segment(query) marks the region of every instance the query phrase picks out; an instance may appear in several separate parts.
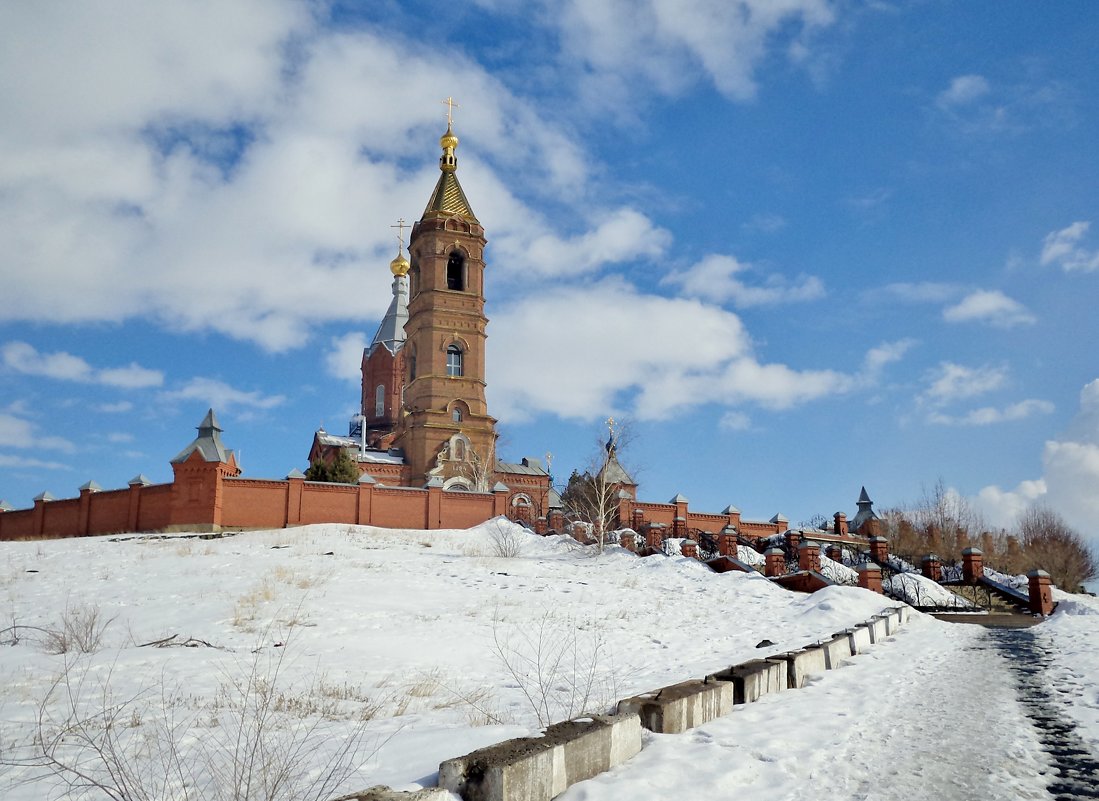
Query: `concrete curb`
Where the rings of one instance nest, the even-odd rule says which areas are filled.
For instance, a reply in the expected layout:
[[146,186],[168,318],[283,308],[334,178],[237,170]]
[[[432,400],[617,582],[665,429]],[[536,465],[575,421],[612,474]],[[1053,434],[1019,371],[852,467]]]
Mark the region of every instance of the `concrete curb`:
[[631,713],[639,716],[641,725],[645,728],[658,733],[680,733],[731,712],[734,705],[734,686],[732,682],[719,680],[709,681],[693,680],[663,688],[653,693],[647,693],[620,701],[616,707],[619,714]]
[[441,763],[437,788],[403,793],[379,786],[334,801],[442,801],[447,790],[467,801],[549,801],[574,784],[614,768],[641,752],[641,728],[664,734],[680,733],[732,712],[735,705],[755,702],[764,695],[805,686],[809,677],[838,668],[854,656],[867,652],[873,644],[881,643],[911,617],[910,607],[887,608],[867,621],[833,635],[830,639],[793,651],[752,660],[706,676],[704,680],[691,680],[619,701],[615,715],[576,719],[548,726],[543,736],[510,740]]
[[466,801],[548,801],[575,783],[607,771],[637,754],[641,748],[641,726],[638,714],[629,713],[568,721],[549,726],[542,737],[513,739],[441,763],[438,786],[459,795]]

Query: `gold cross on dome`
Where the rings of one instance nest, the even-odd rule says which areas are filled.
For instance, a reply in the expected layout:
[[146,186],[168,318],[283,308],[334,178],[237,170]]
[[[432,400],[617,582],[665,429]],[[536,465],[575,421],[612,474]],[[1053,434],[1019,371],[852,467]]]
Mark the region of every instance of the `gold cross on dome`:
[[397,225],[391,225],[390,228],[397,228],[399,231],[398,236],[401,247],[403,248],[403,228],[408,227],[405,220],[399,217]]
[[448,122],[448,129],[452,124],[453,108],[460,108],[459,104],[454,101],[451,96],[440,102],[448,106],[447,116]]

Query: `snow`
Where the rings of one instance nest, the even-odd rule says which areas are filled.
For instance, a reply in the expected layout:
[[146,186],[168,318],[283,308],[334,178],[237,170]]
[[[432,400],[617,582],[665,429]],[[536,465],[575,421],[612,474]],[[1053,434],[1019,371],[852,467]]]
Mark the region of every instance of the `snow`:
[[756,567],[761,567],[765,566],[766,560],[765,556],[753,548],[743,545],[737,544],[737,559],[743,563]]
[[[310,770],[321,770],[366,706],[377,710],[366,726],[368,750],[343,785],[328,798],[381,783],[407,790],[433,785],[439,761],[541,729],[525,661],[542,650],[565,649],[592,678],[593,695],[583,711],[602,711],[613,701],[827,637],[895,603],[857,587],[831,586],[809,596],[784,591],[757,573],[713,573],[696,559],[660,555],[642,558],[612,545],[602,554],[567,537],[539,537],[499,519],[467,531],[406,531],[339,525],[256,532],[209,540],[183,536],[3,543],[0,550],[0,632],[12,624],[56,630],[64,618],[94,608],[107,620],[101,650],[85,655],[47,653],[30,629],[11,647],[0,647],[0,749],[28,743],[39,702],[67,664],[94,707],[104,683],[116,701],[141,695],[127,736],[152,735],[167,706],[175,720],[194,723],[179,747],[192,755],[201,743],[224,743],[234,718],[225,688],[253,672],[277,682],[279,731],[298,731],[316,725],[325,736],[302,756]],[[1047,798],[1048,759],[1014,694],[1013,676],[978,626],[948,625],[916,612],[907,627],[846,666],[812,679],[805,689],[771,696],[683,735],[650,735],[641,754],[615,770],[569,789],[563,799],[677,798],[682,799],[904,798],[909,799]],[[1059,613],[1031,630],[1054,648],[1053,668],[1065,711],[1099,751],[1099,602],[1058,592]],[[21,784],[25,770],[0,768],[0,799],[81,798],[55,783]],[[138,647],[171,635],[218,647]],[[494,556],[501,537],[518,537],[522,552],[512,559]],[[571,699],[547,694],[554,717],[569,714]]]
[[[0,556],[0,603],[6,623],[57,630],[65,616],[96,608],[107,625],[99,652],[83,655],[46,653],[29,631],[14,647],[0,647],[0,743],[28,742],[37,704],[69,661],[73,677],[87,676],[94,691],[107,675],[113,699],[142,698],[137,731],[150,732],[167,704],[178,718],[192,716],[205,739],[215,739],[224,723],[226,685],[253,671],[278,670],[279,689],[302,717],[294,725],[322,724],[331,743],[351,734],[365,697],[381,708],[366,730],[379,749],[342,787],[346,792],[380,783],[407,789],[431,784],[440,761],[498,741],[539,731],[538,717],[524,694],[524,676],[510,675],[500,654],[523,660],[541,645],[576,644],[579,652],[599,654],[591,708],[600,712],[619,699],[804,644],[869,617],[891,602],[858,588],[837,588],[831,603],[782,590],[758,574],[714,573],[696,559],[658,555],[643,559],[614,546],[601,555],[567,537],[539,537],[499,519],[467,531],[402,531],[334,524],[244,533],[223,539],[111,537],[4,543]],[[30,801],[49,796],[42,785],[17,785],[20,772],[0,777],[0,799]],[[492,556],[499,533],[521,538],[522,552],[512,559]],[[209,643],[214,647],[137,647],[170,636]],[[318,746],[311,755],[322,766],[332,750]],[[765,638],[776,644],[765,652],[754,647]]]

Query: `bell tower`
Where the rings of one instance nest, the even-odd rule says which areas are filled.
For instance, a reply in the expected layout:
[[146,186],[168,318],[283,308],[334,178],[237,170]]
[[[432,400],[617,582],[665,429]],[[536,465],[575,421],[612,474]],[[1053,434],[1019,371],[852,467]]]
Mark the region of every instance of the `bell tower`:
[[440,176],[421,219],[413,225],[409,246],[409,300],[403,352],[405,363],[404,415],[395,445],[403,449],[411,483],[419,486],[438,476],[447,488],[488,491],[495,468],[495,420],[488,413],[485,397],[485,348],[487,319],[484,313],[484,233],[458,181],[455,151],[459,141],[453,132],[451,114],[448,109],[448,127],[441,139]]

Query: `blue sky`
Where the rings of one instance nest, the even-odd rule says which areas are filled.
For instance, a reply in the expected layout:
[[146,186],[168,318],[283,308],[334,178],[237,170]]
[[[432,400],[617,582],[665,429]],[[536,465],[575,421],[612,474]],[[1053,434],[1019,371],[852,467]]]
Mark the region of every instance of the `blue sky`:
[[211,404],[250,476],[277,477],[302,467],[316,426],[342,433],[357,404],[359,357],[388,303],[394,222],[419,217],[435,183],[445,96],[455,96],[460,180],[488,235],[489,409],[499,418],[504,458],[551,453],[557,479],[586,463],[606,417],[633,419],[636,437],[627,457],[650,501],[685,493],[694,507],[716,511],[732,503],[753,519],[850,511],[863,484],[881,507],[911,502],[940,478],[1000,526],[1033,501],[1050,504],[1090,537],[1099,513],[1099,324],[1093,311],[1099,292],[1099,68],[1094,57],[1099,11],[1093,2],[721,2],[701,0],[331,4],[240,0],[235,3],[6,4],[0,15],[0,497],[21,508],[42,490],[69,497],[88,479],[116,488],[140,472],[159,482]]

